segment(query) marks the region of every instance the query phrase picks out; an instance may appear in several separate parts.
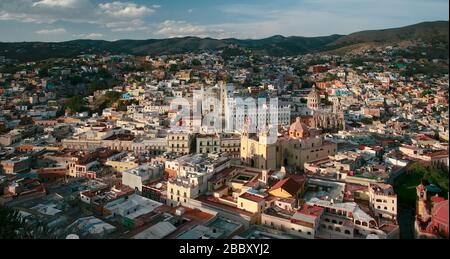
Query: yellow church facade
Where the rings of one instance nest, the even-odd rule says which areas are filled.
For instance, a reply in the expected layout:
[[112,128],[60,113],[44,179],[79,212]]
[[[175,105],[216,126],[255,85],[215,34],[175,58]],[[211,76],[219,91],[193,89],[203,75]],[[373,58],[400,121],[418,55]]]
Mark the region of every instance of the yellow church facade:
[[322,136],[310,133],[307,126],[298,118],[290,127],[288,136],[278,137],[276,143],[267,144],[265,140],[266,136],[260,134],[259,136],[251,135],[245,132],[241,135],[241,146],[240,150],[241,156],[241,162],[249,166],[261,169],[278,169],[282,166],[292,167],[302,170],[305,162],[309,162],[327,158],[328,156],[336,154],[337,148],[337,144],[325,141]]

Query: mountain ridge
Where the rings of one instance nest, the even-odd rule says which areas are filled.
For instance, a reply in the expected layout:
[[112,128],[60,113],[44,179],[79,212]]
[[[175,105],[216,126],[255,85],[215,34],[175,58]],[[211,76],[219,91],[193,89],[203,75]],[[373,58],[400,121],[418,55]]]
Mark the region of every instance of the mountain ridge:
[[344,35],[334,34],[327,36],[310,37],[274,35],[270,37],[259,39],[240,39],[230,38],[226,39],[202,38],[190,36],[176,38],[139,40],[125,39],[114,41],[82,39],[60,42],[0,42],[0,56],[21,61],[36,61],[51,58],[68,58],[84,54],[98,54],[102,53],[119,54],[146,55],[150,56],[204,51],[209,50],[213,51],[227,49],[231,45],[235,45],[246,50],[269,56],[288,56],[334,50],[358,44],[369,43],[394,43],[407,40],[443,41],[448,43],[448,21],[436,21],[432,22],[424,22],[412,25],[396,28],[362,31]]

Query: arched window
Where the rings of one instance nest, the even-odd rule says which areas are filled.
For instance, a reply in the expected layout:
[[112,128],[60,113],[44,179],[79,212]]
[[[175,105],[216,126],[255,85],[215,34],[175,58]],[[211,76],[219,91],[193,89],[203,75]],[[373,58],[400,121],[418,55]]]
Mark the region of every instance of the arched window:
[[361,225],[361,222],[358,220],[356,220],[355,223],[357,225]]
[[362,226],[368,227],[366,226],[368,226],[367,222],[362,222]]
[[351,234],[349,230],[345,230],[344,232],[345,234],[350,235]]

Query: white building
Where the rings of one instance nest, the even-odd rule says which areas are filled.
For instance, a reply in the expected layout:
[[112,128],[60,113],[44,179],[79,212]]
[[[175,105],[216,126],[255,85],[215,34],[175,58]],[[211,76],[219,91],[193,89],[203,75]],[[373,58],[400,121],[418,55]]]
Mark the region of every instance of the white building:
[[142,185],[147,182],[151,180],[161,178],[163,175],[163,165],[160,163],[147,163],[135,168],[131,169],[122,173],[122,184],[130,187],[142,193]]

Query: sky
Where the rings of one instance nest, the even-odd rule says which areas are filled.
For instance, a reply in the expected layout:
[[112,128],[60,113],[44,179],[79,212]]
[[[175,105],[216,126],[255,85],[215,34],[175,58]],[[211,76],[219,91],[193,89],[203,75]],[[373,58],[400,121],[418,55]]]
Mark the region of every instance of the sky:
[[268,37],[275,35],[292,36],[324,36],[334,34],[347,34],[362,30],[391,28],[409,25],[425,21],[449,20],[449,0],[443,0],[246,0],[71,0],[0,0],[0,41],[5,42],[30,41],[65,41],[79,39],[99,39],[106,40],[168,38],[173,37],[196,36],[200,37],[253,39]]

